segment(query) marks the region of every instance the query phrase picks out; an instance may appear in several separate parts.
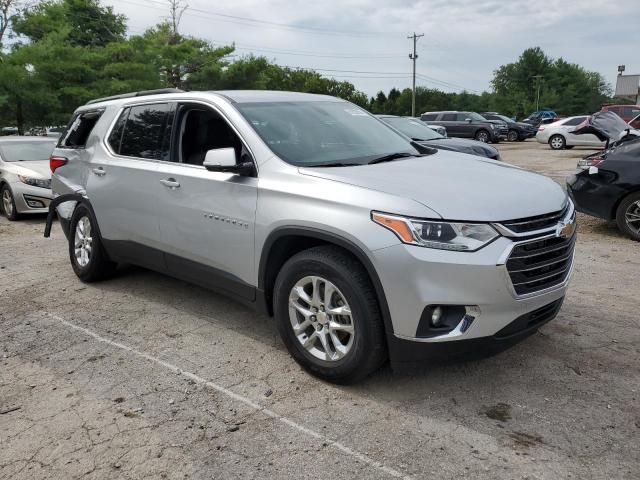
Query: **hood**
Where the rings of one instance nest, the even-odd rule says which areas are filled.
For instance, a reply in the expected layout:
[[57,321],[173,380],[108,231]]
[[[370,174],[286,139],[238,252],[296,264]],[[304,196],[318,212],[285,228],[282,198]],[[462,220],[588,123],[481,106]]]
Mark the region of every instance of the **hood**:
[[42,179],[51,179],[51,172],[49,162],[49,160],[43,160],[41,161],[8,162],[6,165],[11,165],[11,171],[17,175],[29,176],[30,177]]
[[482,142],[466,139],[451,137],[446,138],[417,142],[428,147],[466,153],[473,155],[477,155],[488,158],[495,158],[499,157],[498,151],[493,147]]
[[613,112],[609,111],[595,113],[589,117],[571,133],[578,135],[587,134],[593,134],[601,141],[617,141],[628,134],[633,135],[640,136],[640,131],[634,129],[623,120],[620,116]]
[[[566,200],[566,194],[558,184],[549,178],[503,163],[463,154],[441,150],[434,154],[422,157],[415,157],[372,165],[328,168],[298,168],[301,174],[349,184],[414,200],[437,212],[443,219],[465,221],[504,221],[540,215],[561,210]],[[372,209],[384,209],[379,205],[372,205]]]
[[524,122],[513,122],[517,125],[521,127],[529,129],[533,129],[534,127],[532,124]]

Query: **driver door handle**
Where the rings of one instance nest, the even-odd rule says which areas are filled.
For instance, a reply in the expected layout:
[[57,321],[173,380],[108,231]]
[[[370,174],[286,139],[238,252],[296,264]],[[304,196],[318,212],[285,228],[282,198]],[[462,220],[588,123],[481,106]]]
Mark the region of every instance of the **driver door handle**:
[[168,179],[164,179],[160,180],[160,184],[161,183],[165,186],[173,190],[180,187],[180,183],[173,178],[166,178]]
[[95,167],[97,168],[93,168],[92,171],[95,175],[100,176],[100,177],[105,175],[106,173],[106,171],[101,167]]

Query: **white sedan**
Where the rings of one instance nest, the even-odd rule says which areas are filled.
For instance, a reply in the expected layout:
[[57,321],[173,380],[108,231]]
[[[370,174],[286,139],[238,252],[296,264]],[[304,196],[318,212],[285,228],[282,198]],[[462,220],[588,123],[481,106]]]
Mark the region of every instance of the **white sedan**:
[[574,129],[588,118],[588,116],[575,116],[562,119],[550,124],[540,126],[535,138],[540,143],[545,143],[555,150],[559,150],[576,146],[588,146],[600,148],[605,145],[596,136],[591,134],[577,135],[572,133]]

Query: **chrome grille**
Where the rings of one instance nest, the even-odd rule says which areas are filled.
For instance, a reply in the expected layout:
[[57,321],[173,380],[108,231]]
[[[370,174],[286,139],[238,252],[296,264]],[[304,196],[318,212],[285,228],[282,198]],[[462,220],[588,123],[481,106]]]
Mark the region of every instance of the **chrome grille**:
[[576,238],[575,232],[571,237],[567,238],[556,236],[548,236],[518,244],[514,247],[506,263],[506,267],[515,291],[517,295],[526,295],[550,288],[563,283],[567,278],[571,269]]
[[524,218],[516,220],[499,222],[502,226],[517,234],[522,234],[555,227],[568,213],[572,205],[568,202],[566,206],[562,210],[547,214]]

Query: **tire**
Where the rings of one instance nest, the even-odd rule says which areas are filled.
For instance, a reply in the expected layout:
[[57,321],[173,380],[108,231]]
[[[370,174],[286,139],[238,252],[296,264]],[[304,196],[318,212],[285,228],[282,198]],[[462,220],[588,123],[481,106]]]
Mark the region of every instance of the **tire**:
[[[311,248],[295,255],[284,264],[277,276],[274,288],[274,311],[278,330],[290,354],[308,372],[327,381],[340,384],[347,384],[359,381],[380,367],[387,358],[383,321],[373,286],[365,269],[357,260],[340,248],[328,245]],[[340,310],[345,311],[350,308],[350,315],[332,315],[325,312]],[[294,322],[298,326],[309,324],[294,333]],[[343,348],[341,354],[336,346],[335,337]],[[333,286],[332,292],[326,302],[325,293]],[[314,294],[317,290],[319,302],[314,302]],[[351,324],[352,334],[347,330]],[[305,340],[308,346],[302,346]]]
[[507,136],[507,140],[511,142],[515,142],[519,140],[519,135],[517,131],[513,129],[511,129],[510,131],[509,129]]
[[635,241],[640,241],[640,192],[636,192],[629,195],[622,200],[616,211],[616,222],[620,231]]
[[561,150],[566,148],[566,139],[561,135],[556,134],[551,137],[550,136],[549,142],[548,142],[551,149],[556,150]]
[[489,143],[491,139],[491,135],[488,131],[484,129],[481,129],[476,132],[475,137],[474,135],[475,140],[480,141],[484,143]]
[[2,210],[8,220],[13,221],[18,220],[20,216],[17,211],[14,197],[12,192],[8,185],[3,185],[0,191],[0,202]]
[[[78,278],[84,282],[93,282],[107,278],[113,274],[117,265],[110,261],[104,249],[97,226],[97,222],[90,209],[85,205],[79,204],[71,217],[68,242],[71,265]],[[80,244],[79,251],[76,251],[76,244]],[[88,245],[89,250],[85,249]]]

